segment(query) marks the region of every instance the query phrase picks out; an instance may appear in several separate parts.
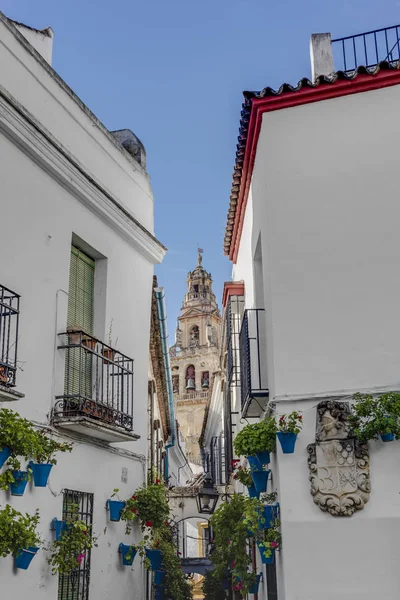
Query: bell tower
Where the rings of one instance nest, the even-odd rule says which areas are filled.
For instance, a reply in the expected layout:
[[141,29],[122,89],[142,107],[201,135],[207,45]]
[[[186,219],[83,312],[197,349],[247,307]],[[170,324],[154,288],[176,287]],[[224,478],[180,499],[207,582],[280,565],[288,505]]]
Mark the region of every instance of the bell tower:
[[215,296],[212,290],[212,277],[204,268],[202,264],[202,251],[199,250],[197,265],[194,270],[188,273],[187,280],[187,290],[183,301],[176,331],[175,343],[170,349],[173,387],[176,407],[176,415],[182,437],[185,444],[186,453],[189,461],[195,464],[201,465],[200,447],[198,443],[202,427],[205,408],[207,404],[213,374],[218,367],[218,357],[220,342],[220,334],[221,318]]

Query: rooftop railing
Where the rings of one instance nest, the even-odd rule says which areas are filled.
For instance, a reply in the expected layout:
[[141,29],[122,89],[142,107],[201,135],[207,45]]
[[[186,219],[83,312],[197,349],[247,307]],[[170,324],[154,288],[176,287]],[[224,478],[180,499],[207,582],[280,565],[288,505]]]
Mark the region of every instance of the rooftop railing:
[[99,340],[80,331],[75,331],[60,334],[61,344],[57,347],[66,351],[64,393],[56,398],[53,415],[56,420],[80,416],[86,416],[103,423],[124,429],[130,433],[133,429],[133,360],[120,352]]
[[395,25],[390,27],[374,30],[351,36],[348,36],[332,40],[332,47],[335,67],[335,71],[352,72],[360,66],[373,67],[383,61],[392,62],[400,61],[400,25]]

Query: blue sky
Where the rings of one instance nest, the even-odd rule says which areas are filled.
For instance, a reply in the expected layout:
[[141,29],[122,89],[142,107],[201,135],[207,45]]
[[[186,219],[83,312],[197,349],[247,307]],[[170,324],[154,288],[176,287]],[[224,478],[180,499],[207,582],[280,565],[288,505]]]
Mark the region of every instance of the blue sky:
[[215,291],[220,302],[223,281],[230,279],[231,265],[222,252],[222,247],[242,98],[242,89],[261,89],[267,85],[277,87],[283,82],[295,83],[304,76],[310,76],[309,37],[311,33],[330,31],[335,38],[400,23],[400,1],[388,0],[206,0],[195,2],[191,0],[115,0],[111,3],[104,0],[1,0],[0,8],[9,17],[37,28],[52,27],[55,31],[53,67],[109,129],[131,128],[146,146],[148,165],[155,197],[156,235],[170,249],[166,259],[157,270],[160,284],[166,288],[169,328],[172,335],[186,285],[186,273],[195,266],[197,242],[204,250],[204,265],[213,274]]

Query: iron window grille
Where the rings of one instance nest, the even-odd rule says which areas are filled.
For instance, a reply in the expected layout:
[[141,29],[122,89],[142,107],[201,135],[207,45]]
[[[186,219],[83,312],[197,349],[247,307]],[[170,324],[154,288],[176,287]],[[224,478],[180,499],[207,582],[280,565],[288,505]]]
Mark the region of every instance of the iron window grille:
[[399,61],[400,57],[400,43],[399,39],[400,31],[400,25],[391,26],[391,27],[374,30],[351,36],[339,38],[332,40],[332,48],[334,57],[335,71],[339,70],[347,72],[352,72],[360,66],[370,67],[374,67],[382,61],[393,62]]
[[124,429],[130,433],[133,429],[133,360],[99,340],[80,331],[67,332],[60,335],[62,342],[58,348],[66,351],[66,357],[64,391],[63,396],[57,396],[53,414],[56,419],[80,416],[87,416],[98,421]]
[[228,482],[231,475],[233,471],[233,443],[232,420],[232,413],[231,392],[229,386],[225,386],[224,403],[224,453],[225,475],[225,481]]
[[14,292],[5,287],[0,285],[0,385],[7,387],[15,387],[16,383],[18,340],[20,301],[20,296]]
[[244,296],[231,296],[229,299],[226,310],[226,333],[227,355],[227,379],[228,385],[239,386],[240,384],[240,366],[239,343],[239,338],[241,318],[243,313],[244,301]]
[[241,328],[239,341],[240,349],[241,379],[241,399],[242,413],[244,417],[258,417],[263,412],[268,396],[266,352],[266,334],[265,313],[265,309],[249,309],[245,311]]
[[[88,600],[89,596],[91,549],[85,550],[85,555],[78,568],[74,570],[68,575],[64,574],[59,574],[58,591],[58,600]],[[84,521],[87,526],[92,528],[93,522],[93,510],[94,494],[65,489],[63,493],[63,502],[62,519],[65,520],[71,519],[76,516],[76,507],[78,507],[78,519]]]
[[216,436],[211,439],[210,454],[210,470],[212,479],[215,484],[220,485],[224,485],[226,481],[225,474],[225,459],[224,436],[220,435],[221,436]]

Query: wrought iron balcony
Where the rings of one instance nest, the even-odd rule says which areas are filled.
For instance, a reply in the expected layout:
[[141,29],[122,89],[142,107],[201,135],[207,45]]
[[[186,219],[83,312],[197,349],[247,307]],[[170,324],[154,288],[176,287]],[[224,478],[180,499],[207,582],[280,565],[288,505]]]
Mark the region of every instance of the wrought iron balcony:
[[240,367],[239,342],[240,326],[244,303],[244,296],[239,296],[235,295],[230,297],[227,304],[225,316],[226,345],[227,347],[227,361],[226,365],[228,385],[239,386],[240,384]]
[[16,387],[17,354],[18,346],[19,310],[20,300],[20,296],[14,292],[5,287],[0,285],[0,386],[11,388]]
[[392,62],[397,62],[400,58],[400,43],[399,39],[400,31],[400,25],[370,31],[355,35],[332,40],[332,48],[334,57],[335,71],[341,70],[347,72],[354,71],[358,66],[374,67],[379,63],[383,61]]
[[242,323],[239,340],[241,373],[241,393],[242,415],[245,417],[259,417],[265,409],[269,393],[267,383],[266,342],[266,334],[265,313],[265,309],[249,309],[245,311]]
[[71,331],[60,335],[61,343],[57,348],[65,350],[65,370],[64,393],[56,397],[56,401],[53,411],[53,420],[56,425],[87,434],[108,441],[122,441],[138,437],[133,434],[133,360],[101,341],[80,331]]

